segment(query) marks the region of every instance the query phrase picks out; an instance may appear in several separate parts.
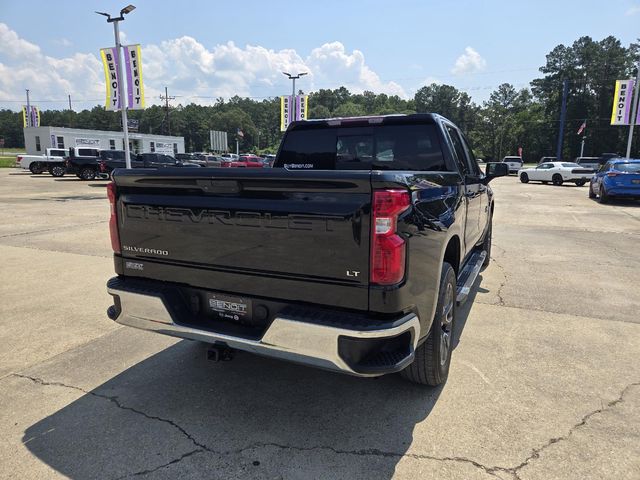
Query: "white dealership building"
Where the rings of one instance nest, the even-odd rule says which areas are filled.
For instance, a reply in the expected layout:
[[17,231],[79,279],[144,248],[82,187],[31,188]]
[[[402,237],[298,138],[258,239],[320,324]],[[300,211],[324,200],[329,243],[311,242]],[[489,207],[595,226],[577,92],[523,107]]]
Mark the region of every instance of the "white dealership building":
[[[105,150],[124,150],[124,136],[122,131],[110,131],[78,129],[59,127],[42,126],[24,128],[25,148],[28,155],[39,155],[45,153],[46,148],[56,148],[67,149],[71,147],[84,147],[97,148]],[[183,137],[134,133],[129,132],[130,149],[132,153],[143,153],[154,152],[172,155],[185,152]]]

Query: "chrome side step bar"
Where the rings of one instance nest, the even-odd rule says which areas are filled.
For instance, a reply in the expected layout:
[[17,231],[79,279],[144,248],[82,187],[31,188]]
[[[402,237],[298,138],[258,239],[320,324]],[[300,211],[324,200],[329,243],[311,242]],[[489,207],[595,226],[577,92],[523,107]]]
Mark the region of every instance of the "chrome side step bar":
[[479,274],[487,255],[487,251],[481,251],[473,254],[468,260],[457,279],[457,295],[456,300],[458,305],[462,304],[466,301],[473,286]]

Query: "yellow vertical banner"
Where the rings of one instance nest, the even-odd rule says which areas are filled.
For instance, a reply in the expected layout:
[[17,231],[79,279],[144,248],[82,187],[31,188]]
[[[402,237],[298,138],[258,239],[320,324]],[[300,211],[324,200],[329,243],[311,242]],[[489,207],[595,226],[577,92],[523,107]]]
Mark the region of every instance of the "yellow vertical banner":
[[298,108],[299,111],[298,120],[307,120],[308,118],[308,95],[303,95],[298,97],[298,103],[299,101],[300,105]]
[[125,59],[124,57],[125,75],[127,82],[127,101],[128,109],[133,110],[144,109],[145,105],[143,80],[142,75],[141,48],[139,44],[134,45],[129,45],[124,47]]
[[285,131],[288,127],[291,121],[291,117],[293,112],[291,110],[291,104],[292,96],[281,96],[281,115],[280,130]]
[[116,111],[121,108],[121,100],[119,97],[119,90],[120,74],[117,61],[117,52],[115,47],[101,49],[100,52],[103,64],[105,74],[106,94],[105,108],[108,110]]
[[610,125],[629,125],[630,121],[631,106],[633,93],[634,81],[632,78],[627,80],[616,80],[611,119]]
[[23,128],[26,128],[27,126],[27,107],[25,106],[24,105],[22,110],[23,124]]

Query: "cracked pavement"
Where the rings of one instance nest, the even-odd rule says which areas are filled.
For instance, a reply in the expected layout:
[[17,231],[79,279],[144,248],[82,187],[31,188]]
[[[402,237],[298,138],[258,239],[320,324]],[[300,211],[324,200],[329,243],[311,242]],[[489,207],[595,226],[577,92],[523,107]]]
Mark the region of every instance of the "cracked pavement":
[[442,478],[461,479],[640,478],[640,329],[638,288],[640,258],[635,253],[640,235],[640,207],[636,204],[600,205],[587,199],[586,188],[521,185],[513,176],[492,183],[497,196],[493,256],[466,305],[459,311],[457,340],[449,380],[443,388],[425,390],[392,376],[375,379],[353,378],[241,353],[231,362],[209,363],[202,345],[120,327],[107,320],[104,313],[110,301],[103,285],[112,272],[105,218],[108,212],[103,183],[18,174],[5,168],[0,171],[0,250],[3,260],[0,348],[0,478],[284,478]]

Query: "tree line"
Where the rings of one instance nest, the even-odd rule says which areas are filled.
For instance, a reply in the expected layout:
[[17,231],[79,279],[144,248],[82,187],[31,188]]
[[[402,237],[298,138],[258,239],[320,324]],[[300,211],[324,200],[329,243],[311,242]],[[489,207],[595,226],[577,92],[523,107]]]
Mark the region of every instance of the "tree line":
[[[309,118],[343,117],[400,113],[435,112],[449,118],[466,132],[478,158],[498,159],[506,155],[515,155],[521,147],[526,161],[535,161],[542,156],[555,156],[564,81],[568,82],[566,125],[563,141],[563,158],[579,156],[582,137],[586,136],[585,155],[594,156],[606,152],[625,153],[627,128],[609,126],[616,79],[628,78],[634,75],[634,62],[639,52],[638,44],[624,45],[612,35],[598,41],[586,36],[578,39],[571,46],[559,45],[546,55],[546,63],[540,69],[542,76],[533,80],[528,88],[517,89],[510,82],[499,85],[482,104],[474,103],[469,94],[450,85],[433,83],[420,88],[411,100],[367,91],[356,95],[345,88],[323,89],[309,93]],[[256,99],[236,97],[227,100],[221,99],[208,106],[192,104],[170,107],[168,122],[164,106],[154,105],[140,111],[131,111],[128,117],[139,120],[139,132],[184,136],[186,151],[205,151],[209,149],[209,130],[228,131],[230,146],[238,139],[241,151],[275,152],[280,142],[280,99]],[[120,113],[107,111],[100,105],[88,111],[46,110],[41,112],[41,125],[104,130],[121,130]],[[4,138],[6,147],[24,147],[21,113],[0,109],[0,137]],[[576,133],[584,120],[587,126],[582,135]],[[237,136],[238,129],[244,133],[242,137]],[[632,152],[638,152],[636,142]]]

